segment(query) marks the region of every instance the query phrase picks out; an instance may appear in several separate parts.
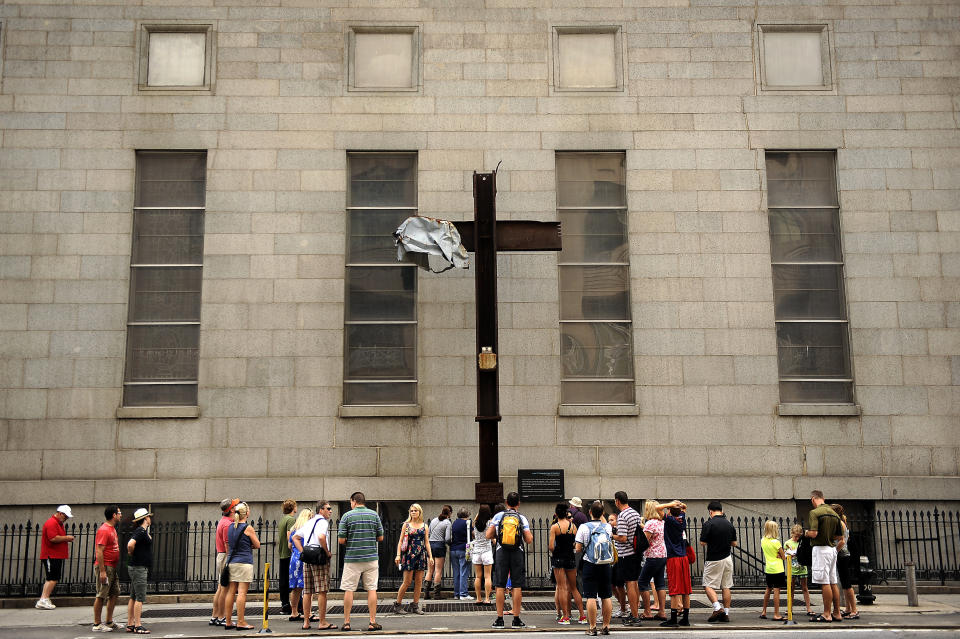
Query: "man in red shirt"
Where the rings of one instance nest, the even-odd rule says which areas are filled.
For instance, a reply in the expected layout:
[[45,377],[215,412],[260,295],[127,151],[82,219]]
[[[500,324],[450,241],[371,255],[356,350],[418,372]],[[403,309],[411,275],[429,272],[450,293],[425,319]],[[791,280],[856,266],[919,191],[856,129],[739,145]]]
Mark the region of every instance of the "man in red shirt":
[[[91,628],[93,632],[108,632],[119,629],[119,625],[113,621],[113,613],[116,601],[119,594],[119,564],[120,556],[118,538],[116,527],[121,519],[121,513],[118,506],[109,506],[104,509],[105,521],[97,531],[95,541],[95,571],[98,589],[93,608],[95,625]],[[106,621],[101,624],[101,614],[104,602],[107,603]]]
[[42,529],[40,558],[46,573],[46,578],[40,598],[34,606],[38,609],[51,610],[57,608],[49,599],[62,575],[62,569],[65,561],[69,556],[69,549],[68,544],[74,541],[74,535],[67,535],[63,523],[72,516],[71,508],[67,505],[61,505],[53,515],[47,520]]
[[215,577],[219,583],[213,601],[213,613],[209,622],[209,626],[224,626],[226,622],[225,600],[228,589],[219,585],[220,575],[227,561],[227,538],[229,526],[233,523],[234,508],[239,504],[241,500],[228,498],[221,501],[220,505],[222,516],[216,527],[215,539],[216,555],[216,570]]

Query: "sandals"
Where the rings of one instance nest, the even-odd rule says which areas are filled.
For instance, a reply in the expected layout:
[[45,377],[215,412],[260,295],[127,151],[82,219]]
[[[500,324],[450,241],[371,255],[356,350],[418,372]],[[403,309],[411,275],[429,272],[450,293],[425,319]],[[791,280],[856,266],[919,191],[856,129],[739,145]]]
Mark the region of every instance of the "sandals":
[[136,626],[131,632],[135,633],[136,634],[149,634],[152,632],[149,630],[142,626]]
[[782,621],[786,620],[786,617],[780,616],[774,616],[772,619],[772,620],[777,621]]
[[350,624],[351,623],[344,623],[340,628],[341,631],[351,631],[353,630]]
[[859,612],[856,613],[842,613],[842,617],[845,619],[853,620],[861,618]]
[[825,617],[821,614],[810,619],[810,622],[819,623],[831,623],[834,621],[830,618]]
[[240,625],[236,626],[236,631],[245,631],[254,630],[256,626],[249,625],[243,626],[239,626]]
[[368,624],[367,632],[368,631],[378,631],[383,629],[381,625],[375,622],[372,622]]
[[314,614],[312,614],[309,619],[310,622],[318,623],[320,620],[318,615]]
[[303,621],[305,617],[301,614],[299,615],[292,615],[288,617],[288,621],[292,622],[297,621]]
[[[135,626],[133,625],[127,625],[126,628],[126,632],[129,633],[133,633],[135,630]],[[215,624],[210,624],[213,625]]]
[[761,619],[768,619],[767,615],[762,613],[762,614],[759,615],[760,620]]

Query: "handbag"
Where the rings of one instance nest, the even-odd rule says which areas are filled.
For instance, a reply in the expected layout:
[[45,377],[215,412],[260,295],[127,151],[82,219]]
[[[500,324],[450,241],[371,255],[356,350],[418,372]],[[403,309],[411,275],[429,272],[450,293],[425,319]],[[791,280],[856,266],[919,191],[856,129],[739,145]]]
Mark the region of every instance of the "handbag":
[[[310,545],[304,545],[300,555],[301,563],[321,566],[327,564],[328,558],[326,551],[320,544],[312,544]],[[316,527],[319,522],[319,517],[312,527],[308,540],[312,538]]]
[[809,568],[812,563],[812,546],[810,542],[810,538],[803,534],[798,544],[795,555],[797,563],[801,566]]
[[[237,544],[231,551],[226,563],[219,576],[219,584],[223,587],[229,587],[230,581],[230,575],[229,568],[231,560],[235,557],[239,544],[240,539],[238,535]],[[240,531],[240,535],[244,534],[244,531],[248,524],[244,524]]]
[[408,526],[405,522],[402,531],[402,536],[400,546],[400,552],[403,553],[407,552],[409,545],[409,535]]
[[467,527],[467,541],[465,547],[465,560],[469,563],[472,559],[472,555],[474,542],[472,532],[473,527],[472,523],[468,522]]

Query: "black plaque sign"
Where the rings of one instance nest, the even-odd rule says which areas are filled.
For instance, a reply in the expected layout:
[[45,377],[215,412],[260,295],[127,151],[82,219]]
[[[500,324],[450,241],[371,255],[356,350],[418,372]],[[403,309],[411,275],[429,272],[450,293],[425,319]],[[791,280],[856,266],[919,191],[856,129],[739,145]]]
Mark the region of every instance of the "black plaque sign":
[[518,469],[518,491],[521,501],[564,501],[564,469]]

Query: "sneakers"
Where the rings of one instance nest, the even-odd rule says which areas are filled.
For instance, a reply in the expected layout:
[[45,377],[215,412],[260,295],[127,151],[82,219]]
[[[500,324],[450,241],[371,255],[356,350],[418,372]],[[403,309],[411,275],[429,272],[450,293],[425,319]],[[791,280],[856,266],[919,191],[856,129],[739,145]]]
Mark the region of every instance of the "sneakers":
[[641,624],[641,620],[637,617],[629,616],[623,620],[623,626],[634,627],[639,627]]
[[586,635],[591,636],[597,636],[598,634],[597,630],[594,626],[594,628],[587,628],[585,632]]
[[525,628],[526,624],[518,617],[514,617],[512,624],[511,623],[512,628]]
[[403,606],[401,602],[394,601],[392,607],[392,614],[403,615],[408,614],[408,612]]
[[505,628],[504,620],[503,617],[497,617],[493,623],[492,623],[491,627],[497,629],[501,629]]
[[474,597],[468,594],[467,595],[463,595],[459,597],[459,600],[464,601],[474,601]]
[[45,610],[52,610],[56,608],[56,607],[50,600],[45,598],[41,598],[35,603],[35,608]]
[[618,612],[614,615],[614,617],[619,618],[626,618],[630,616],[630,614],[626,609],[622,608],[620,608]]
[[604,626],[600,628],[599,634],[604,636],[609,635],[610,635],[610,630],[608,626]]
[[105,624],[101,623],[93,626],[91,630],[94,632],[110,632],[114,629]]
[[721,622],[728,621],[728,617],[722,608],[721,609],[715,610],[708,619],[708,623],[716,623]]
[[588,622],[586,615],[581,614],[578,619],[578,623],[581,624],[587,624]]
[[565,616],[562,616],[557,622],[558,624],[563,625],[570,625],[571,621],[569,617]]

